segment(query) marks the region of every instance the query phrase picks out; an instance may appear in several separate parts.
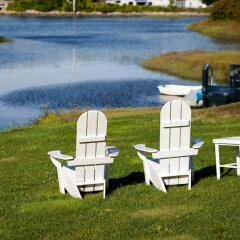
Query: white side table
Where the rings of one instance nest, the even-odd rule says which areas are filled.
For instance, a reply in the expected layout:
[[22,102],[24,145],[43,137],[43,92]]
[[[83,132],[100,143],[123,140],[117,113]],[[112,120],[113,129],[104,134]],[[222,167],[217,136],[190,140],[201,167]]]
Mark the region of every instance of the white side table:
[[[220,179],[220,168],[222,167],[229,168],[233,168],[237,169],[237,175],[240,176],[240,137],[226,137],[228,138],[213,139],[213,143],[215,144],[215,149],[216,163],[216,167],[217,179]],[[219,146],[235,146],[236,148],[236,162],[234,163],[224,164],[220,164],[220,159]]]

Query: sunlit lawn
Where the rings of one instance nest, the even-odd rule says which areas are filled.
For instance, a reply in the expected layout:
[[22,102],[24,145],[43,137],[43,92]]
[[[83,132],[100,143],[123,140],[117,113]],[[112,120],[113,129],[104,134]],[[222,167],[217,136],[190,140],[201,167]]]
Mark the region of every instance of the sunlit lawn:
[[[209,114],[211,120],[207,120],[207,114],[204,118],[198,117],[192,124],[192,138],[201,137],[205,143],[195,160],[195,182],[190,192],[185,185],[168,187],[168,194],[159,191],[152,186],[146,186],[144,182],[143,167],[132,145],[138,143],[145,143],[151,147],[158,148],[159,142],[159,109],[137,110],[122,111],[117,115],[117,110],[107,110],[108,122],[108,144],[118,146],[121,152],[110,168],[110,187],[106,199],[102,199],[102,193],[90,193],[84,196],[83,200],[71,198],[69,194],[63,195],[59,193],[56,170],[46,153],[50,150],[61,149],[63,153],[74,154],[75,148],[75,123],[59,122],[41,125],[34,125],[0,133],[0,239],[161,239],[239,239],[240,231],[240,177],[237,177],[235,170],[225,171],[221,180],[216,181],[213,138],[240,135],[240,115],[221,119],[221,114],[215,115]],[[221,154],[223,162],[233,162],[235,152],[233,148],[222,148]],[[201,116],[203,112],[199,112]]]

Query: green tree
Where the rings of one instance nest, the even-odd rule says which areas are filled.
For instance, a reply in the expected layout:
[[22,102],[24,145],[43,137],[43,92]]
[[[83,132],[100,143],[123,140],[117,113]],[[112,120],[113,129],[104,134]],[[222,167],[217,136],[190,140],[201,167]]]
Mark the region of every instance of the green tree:
[[216,1],[220,1],[218,0],[203,0],[202,2],[206,4],[206,5],[210,5],[216,2]]
[[170,4],[169,4],[171,7],[174,6],[175,1],[174,0],[170,0]]
[[235,20],[240,22],[240,0],[219,0],[214,4],[212,9],[211,10],[211,15],[210,19],[215,20]]
[[9,4],[8,9],[11,10],[20,11],[24,11],[29,9],[33,9],[39,11],[43,11],[43,12],[55,10],[60,10],[64,7],[63,6],[67,4],[66,0],[15,0],[13,3]]

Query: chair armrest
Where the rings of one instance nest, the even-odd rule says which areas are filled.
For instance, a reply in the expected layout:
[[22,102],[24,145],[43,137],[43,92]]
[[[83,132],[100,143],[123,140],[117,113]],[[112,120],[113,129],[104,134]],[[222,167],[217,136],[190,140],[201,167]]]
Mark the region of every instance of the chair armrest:
[[117,147],[113,146],[107,146],[106,148],[106,152],[107,156],[111,157],[112,158],[117,157],[119,153],[119,149]]
[[154,153],[158,152],[158,150],[151,148],[146,147],[145,144],[139,144],[132,146],[138,151],[149,153]]
[[69,161],[74,159],[72,156],[66,155],[61,154],[61,151],[59,150],[54,150],[56,151],[52,151],[48,152],[48,155],[54,158],[62,160]]
[[171,158],[175,158],[191,156],[197,155],[198,151],[198,149],[190,148],[186,149],[182,149],[172,150],[163,150],[152,154],[153,159],[158,159]]
[[192,139],[192,142],[193,146],[191,146],[195,149],[200,149],[201,147],[204,143],[205,142],[201,140],[203,139]]

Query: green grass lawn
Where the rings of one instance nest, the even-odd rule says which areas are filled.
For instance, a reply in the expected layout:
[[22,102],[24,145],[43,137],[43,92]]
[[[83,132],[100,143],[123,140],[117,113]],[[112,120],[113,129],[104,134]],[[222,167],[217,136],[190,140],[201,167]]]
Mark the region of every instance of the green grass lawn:
[[[220,181],[216,181],[213,138],[240,135],[240,105],[233,105],[234,114],[218,108],[193,111],[192,138],[201,137],[205,143],[195,160],[195,182],[190,192],[185,186],[170,186],[167,195],[152,186],[145,186],[142,163],[132,146],[133,144],[144,143],[151,147],[158,148],[159,142],[159,109],[117,110],[108,110],[106,113],[109,120],[108,125],[108,145],[117,145],[121,152],[110,168],[110,187],[106,199],[102,199],[102,192],[86,194],[83,200],[71,198],[69,194],[63,195],[58,191],[57,173],[47,154],[49,150],[61,149],[63,153],[75,155],[75,122],[60,121],[53,123],[34,125],[6,131],[0,133],[0,239],[92,239],[208,239],[239,239],[240,229],[240,199],[239,195],[240,183],[240,177],[236,176],[236,170],[224,171],[224,175]],[[233,162],[235,151],[231,148],[221,148],[222,162]]]
[[202,79],[202,70],[204,65],[208,63],[214,68],[214,72],[217,82],[222,82],[229,83],[230,68],[230,64],[240,64],[240,51],[235,50],[227,51],[194,51],[176,52],[172,52],[157,56],[151,57],[145,61],[142,65],[146,68],[151,70],[158,71],[166,73],[180,77],[184,79],[187,79],[201,81]]

